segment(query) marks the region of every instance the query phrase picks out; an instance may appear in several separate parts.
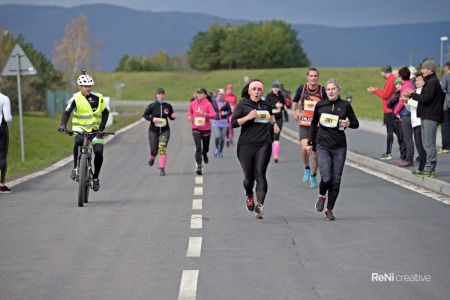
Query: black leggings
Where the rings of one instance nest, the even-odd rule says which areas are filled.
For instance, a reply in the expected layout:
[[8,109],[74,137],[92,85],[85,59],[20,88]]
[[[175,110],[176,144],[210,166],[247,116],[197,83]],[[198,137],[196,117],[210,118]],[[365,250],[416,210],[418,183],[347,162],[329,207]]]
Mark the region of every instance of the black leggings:
[[392,152],[392,146],[394,139],[394,118],[393,113],[385,113],[384,116],[384,123],[386,127],[387,134],[387,138],[386,153],[389,154]]
[[150,145],[150,153],[152,157],[155,157],[158,153],[161,155],[166,155],[167,151],[167,147],[170,137],[170,129],[168,130],[163,131],[160,133],[149,131],[148,133],[148,137]]
[[[101,143],[100,143],[92,145],[95,156],[94,161],[94,173],[93,177],[94,179],[98,179],[101,168],[103,161],[103,153],[104,145]],[[78,154],[78,148],[82,146],[83,144],[83,137],[78,135],[76,136],[75,137],[75,142],[73,150],[74,162],[74,169],[77,168]]]
[[276,118],[276,122],[279,128],[279,132],[278,133],[274,133],[273,129],[274,125],[271,125],[270,130],[272,131],[270,132],[272,135],[272,141],[279,141],[282,128],[283,128],[283,118],[282,116],[278,118]]
[[0,182],[3,183],[5,182],[5,178],[7,169],[7,157],[9,145],[9,136],[8,127],[9,126],[4,125],[0,126],[0,169],[1,175]]
[[[193,127],[192,132],[193,136],[196,150],[195,153],[195,158],[197,165],[201,165],[202,163],[202,154],[207,154],[209,150],[209,146],[211,134],[211,130],[199,130]],[[202,144],[203,142],[203,146],[202,148]]]
[[237,151],[237,155],[244,173],[243,185],[247,196],[253,196],[253,190],[255,179],[256,181],[256,193],[257,201],[263,204],[267,193],[268,187],[266,176],[266,172],[272,153],[272,146],[269,142],[269,144],[254,146],[244,145],[238,144]]

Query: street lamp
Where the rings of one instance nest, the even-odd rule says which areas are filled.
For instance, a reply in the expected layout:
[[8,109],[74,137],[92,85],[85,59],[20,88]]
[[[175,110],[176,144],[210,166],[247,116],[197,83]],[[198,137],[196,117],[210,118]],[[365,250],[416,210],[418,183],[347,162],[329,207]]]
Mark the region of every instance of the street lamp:
[[448,40],[448,37],[446,36],[442,36],[441,38],[440,36],[441,45],[440,60],[440,67],[442,71],[443,61],[443,43]]

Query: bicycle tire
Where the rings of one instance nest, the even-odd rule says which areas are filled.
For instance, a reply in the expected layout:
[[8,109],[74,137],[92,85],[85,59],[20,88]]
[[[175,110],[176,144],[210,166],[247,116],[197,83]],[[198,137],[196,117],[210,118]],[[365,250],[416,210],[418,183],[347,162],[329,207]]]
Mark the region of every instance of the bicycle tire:
[[88,171],[87,164],[87,154],[83,153],[82,153],[80,158],[79,165],[79,179],[78,200],[78,205],[79,207],[83,207],[85,199],[86,199],[86,191]]

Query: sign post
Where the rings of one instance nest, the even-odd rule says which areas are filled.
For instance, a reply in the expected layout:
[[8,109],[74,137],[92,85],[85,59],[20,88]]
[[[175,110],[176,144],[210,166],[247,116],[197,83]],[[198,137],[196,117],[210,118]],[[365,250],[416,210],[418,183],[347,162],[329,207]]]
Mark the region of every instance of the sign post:
[[37,74],[36,69],[35,69],[19,44],[16,44],[12,51],[10,56],[3,70],[2,75],[5,76],[17,76],[18,92],[19,112],[20,134],[22,161],[25,162],[24,141],[23,127],[22,106],[21,83],[20,75],[33,75]]

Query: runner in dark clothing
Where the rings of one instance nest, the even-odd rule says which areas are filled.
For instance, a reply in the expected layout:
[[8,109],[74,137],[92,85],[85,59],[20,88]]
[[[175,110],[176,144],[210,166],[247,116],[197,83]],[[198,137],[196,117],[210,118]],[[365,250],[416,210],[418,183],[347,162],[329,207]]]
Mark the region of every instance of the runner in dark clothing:
[[[307,151],[311,154],[314,137],[318,129],[316,146],[319,168],[321,176],[321,180],[319,186],[319,197],[316,203],[316,210],[323,211],[326,198],[326,194],[328,193],[327,211],[325,213],[326,220],[334,220],[333,209],[339,192],[341,179],[347,152],[347,147],[346,136],[344,131],[346,127],[357,129],[359,126],[359,122],[350,103],[340,98],[341,87],[339,83],[336,79],[332,78],[326,82],[326,90],[328,99],[318,102],[315,107],[309,133]],[[316,128],[319,123],[319,129]]]
[[[280,92],[280,84],[276,82],[272,84],[272,91],[268,94],[266,96],[265,100],[269,102],[272,108],[272,112],[275,117],[276,122],[279,128],[280,132],[276,133],[273,133],[272,137],[273,143],[272,142],[273,148],[273,155],[274,159],[273,160],[276,164],[279,160],[280,141],[280,135],[283,125],[283,116],[282,114],[285,108],[285,99],[284,95]],[[273,130],[270,131],[273,132]]]
[[144,113],[143,117],[147,120],[151,122],[149,128],[148,137],[150,145],[150,155],[149,166],[153,166],[157,154],[159,153],[160,176],[165,176],[165,168],[167,156],[167,147],[170,137],[170,129],[168,119],[175,120],[176,116],[171,105],[165,101],[165,90],[162,88],[158,88],[156,92],[156,101],[148,105]]
[[[262,219],[264,211],[264,203],[268,188],[266,177],[266,172],[270,159],[272,150],[271,145],[271,134],[269,131],[270,125],[273,125],[273,131],[276,133],[280,132],[278,126],[275,122],[275,117],[272,113],[271,104],[267,101],[261,100],[264,88],[263,83],[258,80],[253,80],[243,88],[241,95],[243,99],[237,105],[232,118],[232,128],[242,127],[237,148],[237,155],[244,173],[244,179],[243,184],[247,198],[246,203],[248,212],[256,212],[256,219]],[[253,189],[256,180],[256,193],[257,203],[255,207]]]

